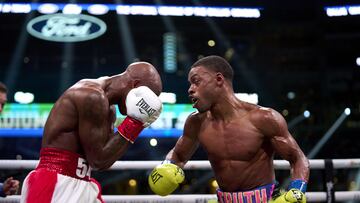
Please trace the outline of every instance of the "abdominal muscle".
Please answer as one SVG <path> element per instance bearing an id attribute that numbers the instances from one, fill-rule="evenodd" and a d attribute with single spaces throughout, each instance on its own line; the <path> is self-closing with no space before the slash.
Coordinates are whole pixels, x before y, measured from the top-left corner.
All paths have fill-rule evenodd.
<path id="1" fill-rule="evenodd" d="M 273 183 L 275 178 L 274 173 L 272 167 L 269 167 L 268 164 L 262 163 L 252 163 L 240 161 L 224 160 L 210 160 L 216 179 L 220 189 L 225 192 L 233 192 L 249 190 L 253 189 L 260 186 L 268 184 Z"/>

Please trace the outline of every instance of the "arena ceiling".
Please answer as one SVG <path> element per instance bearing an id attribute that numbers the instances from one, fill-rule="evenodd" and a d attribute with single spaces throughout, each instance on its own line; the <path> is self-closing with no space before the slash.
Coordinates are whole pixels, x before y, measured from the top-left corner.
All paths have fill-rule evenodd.
<path id="1" fill-rule="evenodd" d="M 357 106 L 359 87 L 359 69 L 354 62 L 359 55 L 357 48 L 360 44 L 358 23 L 360 16 L 327 17 L 324 7 L 329 6 L 340 6 L 339 2 L 308 1 L 304 2 L 270 1 L 107 1 L 106 3 L 118 3 L 140 5 L 164 4 L 164 5 L 256 7 L 261 9 L 261 18 L 211 18 L 197 17 L 127 16 L 122 21 L 114 11 L 97 17 L 106 22 L 108 30 L 103 36 L 90 41 L 74 43 L 63 43 L 44 41 L 29 35 L 24 27 L 33 18 L 42 14 L 35 11 L 30 14 L 1 13 L 0 80 L 9 82 L 9 76 L 12 76 L 10 91 L 20 90 L 34 92 L 36 96 L 36 102 L 54 102 L 63 90 L 79 79 L 120 73 L 129 64 L 125 57 L 130 50 L 124 46 L 124 34 L 121 30 L 128 25 L 129 39 L 136 54 L 136 59 L 150 61 L 161 71 L 166 91 L 176 92 L 181 103 L 187 102 L 186 91 L 187 87 L 186 74 L 190 64 L 203 55 L 216 54 L 226 57 L 234 67 L 236 75 L 234 86 L 237 92 L 257 92 L 260 96 L 260 102 L 266 105 L 274 105 L 279 109 L 287 105 L 286 95 L 290 90 L 299 94 L 298 98 L 322 103 L 331 100 L 336 101 L 334 105 L 341 103 Z M 170 31 L 175 32 L 182 47 L 177 54 L 178 71 L 169 75 L 163 71 L 163 34 Z M 206 42 L 213 38 L 216 42 L 216 47 L 209 47 Z M 65 82 L 60 79 L 66 71 L 68 76 Z M 89 3 L 89 1 L 72 1 L 72 3 Z M 15 72 L 13 67 L 18 67 L 19 71 Z M 172 26 L 171 31 L 168 25 L 169 21 Z M 67 1 L 51 1 L 66 3 Z M 63 60 L 66 54 L 68 60 Z M 10 1 L 14 2 L 27 2 L 25 1 Z M 352 1 L 345 5 L 352 5 Z M 45 1 L 35 1 L 40 3 Z M 94 1 L 100 3 L 104 1 Z"/>

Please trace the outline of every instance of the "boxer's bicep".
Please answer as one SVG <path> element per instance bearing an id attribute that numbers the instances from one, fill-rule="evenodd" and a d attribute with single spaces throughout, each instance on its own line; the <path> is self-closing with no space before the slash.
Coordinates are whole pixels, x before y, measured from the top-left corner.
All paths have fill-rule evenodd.
<path id="1" fill-rule="evenodd" d="M 298 145 L 294 139 L 289 132 L 284 132 L 281 134 L 275 134 L 271 140 L 272 145 L 276 152 L 278 154 L 284 159 L 289 161 L 290 163 L 294 163 L 297 159 L 298 158 L 301 151 Z"/>
<path id="2" fill-rule="evenodd" d="M 92 166 L 94 161 L 98 160 L 97 156 L 100 156 L 109 134 L 108 129 L 107 120 L 109 109 L 108 105 L 101 96 L 93 95 L 87 99 L 79 109 L 79 136 L 81 145 L 85 153 L 87 159 Z"/>
<path id="3" fill-rule="evenodd" d="M 277 154 L 278 154 L 285 160 L 289 161 L 291 168 L 291 175 L 293 179 L 299 179 L 307 181 L 309 177 L 309 162 L 308 160 L 299 146 L 296 141 L 293 137 L 288 130 L 287 125 L 285 119 L 281 115 L 277 113 L 274 117 L 274 126 L 278 126 L 274 129 L 278 129 L 274 133 L 272 140 L 272 144 Z"/>
<path id="4" fill-rule="evenodd" d="M 272 146 L 276 153 L 286 160 L 292 165 L 297 162 L 304 157 L 303 153 L 295 140 L 288 130 L 287 124 L 284 118 L 279 113 L 272 109 L 268 109 L 263 113 L 262 120 L 261 130 L 263 134 L 271 140 Z"/>
<path id="5" fill-rule="evenodd" d="M 277 112 L 271 109 L 267 109 L 262 112 L 263 113 L 260 127 L 262 132 L 264 136 L 270 139 L 274 150 L 283 158 L 289 161 L 293 159 L 292 154 L 299 148 L 296 142 L 289 132 L 287 126 L 285 119 Z"/>

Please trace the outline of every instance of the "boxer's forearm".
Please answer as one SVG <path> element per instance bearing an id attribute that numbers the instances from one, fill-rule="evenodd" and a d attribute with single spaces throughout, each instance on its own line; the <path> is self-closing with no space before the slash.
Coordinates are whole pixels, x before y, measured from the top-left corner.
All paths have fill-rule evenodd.
<path id="1" fill-rule="evenodd" d="M 292 179 L 301 179 L 306 181 L 307 182 L 309 180 L 310 168 L 309 162 L 307 158 L 303 155 L 301 155 L 296 161 L 291 164 L 291 169 L 292 175 L 291 173 Z"/>
<path id="2" fill-rule="evenodd" d="M 108 140 L 103 148 L 97 152 L 95 157 L 91 158 L 87 158 L 90 164 L 94 169 L 103 170 L 108 168 L 112 166 L 115 161 L 116 161 L 123 156 L 126 152 L 130 144 L 131 143 L 118 134 L 120 133 L 116 131 L 114 135 L 110 135 L 110 139 Z"/>
<path id="3" fill-rule="evenodd" d="M 188 160 L 190 160 L 192 156 L 198 148 L 199 144 L 198 140 L 188 136 L 184 135 L 179 138 L 179 139 L 173 149 L 167 154 L 166 159 L 171 161 L 177 165 L 182 168 L 184 167 Z"/>
<path id="4" fill-rule="evenodd" d="M 183 168 L 187 161 L 188 160 L 181 160 L 178 154 L 176 153 L 175 152 L 173 148 L 172 150 L 169 150 L 171 151 L 167 154 L 165 159 L 168 160 L 172 161 L 170 162 L 174 164 L 175 164 L 181 168 Z"/>

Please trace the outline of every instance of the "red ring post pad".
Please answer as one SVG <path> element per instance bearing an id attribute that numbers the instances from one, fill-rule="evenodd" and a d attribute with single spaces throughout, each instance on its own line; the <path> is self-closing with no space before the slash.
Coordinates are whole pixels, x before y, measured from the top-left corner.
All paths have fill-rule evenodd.
<path id="1" fill-rule="evenodd" d="M 143 124 L 143 123 L 137 120 L 127 116 L 121 124 L 117 127 L 118 131 L 122 137 L 126 138 L 125 139 L 133 144 L 143 129 L 144 129 Z"/>

